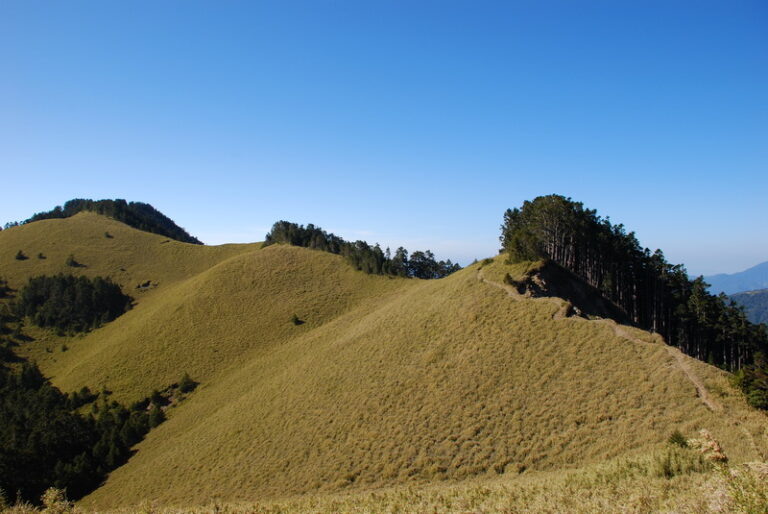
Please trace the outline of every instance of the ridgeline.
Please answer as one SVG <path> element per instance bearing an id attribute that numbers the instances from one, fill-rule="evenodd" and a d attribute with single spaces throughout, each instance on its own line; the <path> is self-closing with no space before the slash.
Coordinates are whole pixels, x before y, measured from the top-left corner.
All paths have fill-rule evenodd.
<path id="1" fill-rule="evenodd" d="M 26 224 L 47 219 L 58 219 L 71 217 L 80 212 L 93 212 L 115 219 L 139 230 L 166 236 L 179 241 L 194 244 L 204 244 L 188 233 L 169 218 L 149 204 L 138 202 L 127 202 L 121 199 L 109 200 L 72 199 L 66 202 L 63 207 L 57 206 L 50 211 L 35 214 L 21 224 Z M 6 227 L 18 225 L 20 223 L 8 223 Z"/>
<path id="2" fill-rule="evenodd" d="M 765 359 L 768 354 L 768 333 L 765 325 L 750 323 L 743 308 L 723 295 L 716 296 L 709 293 L 702 276 L 690 281 L 684 266 L 667 263 L 661 250 L 652 251 L 641 247 L 633 232 L 627 233 L 622 224 L 616 225 L 579 203 L 558 195 L 549 195 L 525 202 L 522 208 L 506 211 L 500 241 L 512 262 L 548 259 L 569 271 L 593 287 L 620 309 L 635 326 L 661 334 L 667 343 L 677 347 L 690 356 L 739 374 L 739 381 L 753 406 L 768 410 L 768 383 Z"/>
<path id="3" fill-rule="evenodd" d="M 706 496 L 704 486 L 721 476 L 686 444 L 702 426 L 710 430 L 735 466 L 768 458 L 768 428 L 764 412 L 755 409 L 762 393 L 759 330 L 678 276 L 683 270 L 640 248 L 634 236 L 566 198 L 542 197 L 507 213 L 502 239 L 506 253 L 461 268 L 423 252 L 392 254 L 362 242 L 351 243 L 315 227 L 278 222 L 264 244 L 190 245 L 88 211 L 26 223 L 0 233 L 0 314 L 7 327 L 2 335 L 3 380 L 26 398 L 34 414 L 11 427 L 5 415 L 6 434 L 38 431 L 49 414 L 82 427 L 89 444 L 39 446 L 36 439 L 3 439 L 19 453 L 27 446 L 42 449 L 38 464 L 54 470 L 33 483 L 4 482 L 4 488 L 26 488 L 25 499 L 80 472 L 73 486 L 82 508 L 137 510 L 141 501 L 188 510 L 214 502 L 246 502 L 243 511 L 267 512 L 270 504 L 313 510 L 316 497 L 325 510 L 390 510 L 387 498 L 398 498 L 400 510 L 498 510 L 511 504 L 518 510 L 559 510 L 533 494 L 545 481 L 558 499 L 560 510 L 592 511 L 604 494 L 630 509 L 677 510 Z M 78 277 L 92 280 L 120 308 L 107 315 L 77 297 L 93 289 Z M 134 416 L 138 430 L 158 423 L 149 420 L 153 409 L 168 417 L 136 444 L 124 422 Z M 202 384 L 182 403 L 154 408 L 191 383 L 190 377 Z M 28 284 L 47 301 L 24 301 Z M 115 420 L 101 432 L 94 428 L 101 416 Z M 37 315 L 49 300 L 50 324 Z M 98 400 L 83 399 L 82 391 L 100 391 Z M 13 401 L 9 412 L 22 411 L 21 401 Z M 710 325 L 724 315 L 730 325 Z M 3 472 L 15 472 L 12 459 Z M 128 311 L 123 295 L 133 298 Z M 575 476 L 575 469 L 595 470 Z"/>

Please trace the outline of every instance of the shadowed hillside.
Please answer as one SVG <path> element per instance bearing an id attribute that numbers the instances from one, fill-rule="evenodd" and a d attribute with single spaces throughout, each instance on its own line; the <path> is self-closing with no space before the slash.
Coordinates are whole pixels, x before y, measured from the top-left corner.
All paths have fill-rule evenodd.
<path id="1" fill-rule="evenodd" d="M 690 435 L 703 426 L 713 431 L 734 461 L 765 459 L 768 449 L 765 416 L 749 409 L 720 370 L 687 357 L 650 334 L 606 320 L 570 316 L 572 308 L 558 297 L 528 297 L 504 281 L 521 282 L 539 266 L 534 263 L 504 264 L 504 257 L 480 262 L 440 280 L 426 281 L 365 274 L 354 270 L 339 255 L 288 246 L 233 245 L 206 247 L 185 244 L 136 230 L 94 214 L 83 213 L 68 219 L 42 221 L 0 232 L 0 273 L 16 289 L 30 276 L 67 271 L 66 258 L 72 254 L 85 265 L 72 273 L 107 276 L 133 293 L 137 305 L 116 320 L 83 336 L 62 338 L 38 328 L 23 348 L 63 390 L 108 387 L 119 400 L 133 400 L 187 372 L 202 385 L 137 447 L 137 453 L 82 504 L 101 508 L 134 505 L 145 499 L 176 505 L 204 504 L 215 498 L 228 501 L 476 478 L 569 468 L 659 448 L 676 428 Z M 69 351 L 46 352 L 66 340 Z M 19 249 L 31 257 L 25 261 L 13 258 Z"/>

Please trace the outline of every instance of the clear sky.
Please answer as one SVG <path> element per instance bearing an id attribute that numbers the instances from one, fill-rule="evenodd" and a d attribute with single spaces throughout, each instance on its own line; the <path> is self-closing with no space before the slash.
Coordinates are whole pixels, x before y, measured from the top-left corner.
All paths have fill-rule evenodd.
<path id="1" fill-rule="evenodd" d="M 684 262 L 692 273 L 736 272 L 768 259 L 768 3 L 764 1 L 520 1 L 184 1 L 110 2 L 3 0 L 0 4 L 0 222 L 22 219 L 73 198 L 123 198 L 151 203 L 208 244 L 261 240 L 276 219 L 315 224 L 344 237 L 415 249 L 431 248 L 438 257 L 466 262 L 496 254 L 503 211 L 542 194 L 558 193 L 575 199 L 635 231 L 643 246 L 663 249 L 671 262 Z"/>

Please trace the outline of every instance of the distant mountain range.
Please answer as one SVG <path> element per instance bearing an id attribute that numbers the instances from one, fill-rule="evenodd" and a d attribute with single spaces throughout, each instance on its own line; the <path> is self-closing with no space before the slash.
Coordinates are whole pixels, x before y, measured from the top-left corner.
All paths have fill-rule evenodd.
<path id="1" fill-rule="evenodd" d="M 768 288 L 768 260 L 744 271 L 732 274 L 719 274 L 704 277 L 705 281 L 711 285 L 710 290 L 714 295 L 723 292 L 729 295 L 742 292 L 759 290 Z"/>
<path id="2" fill-rule="evenodd" d="M 731 299 L 744 306 L 749 320 L 754 323 L 768 323 L 768 289 L 749 291 L 730 295 Z"/>

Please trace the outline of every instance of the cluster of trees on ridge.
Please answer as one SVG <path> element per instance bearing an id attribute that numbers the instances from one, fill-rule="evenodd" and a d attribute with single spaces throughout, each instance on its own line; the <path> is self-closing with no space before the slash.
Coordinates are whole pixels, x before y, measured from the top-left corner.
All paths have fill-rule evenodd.
<path id="1" fill-rule="evenodd" d="M 684 266 L 668 264 L 660 250 L 643 249 L 632 231 L 627 233 L 622 224 L 615 225 L 580 203 L 559 195 L 548 195 L 524 202 L 522 208 L 509 209 L 505 212 L 500 239 L 504 250 L 513 262 L 546 259 L 568 270 L 595 288 L 622 311 L 635 325 L 662 335 L 668 344 L 678 347 L 686 354 L 736 373 L 736 381 L 746 393 L 750 405 L 768 410 L 768 368 L 764 357 L 768 349 L 768 337 L 765 326 L 749 323 L 743 309 L 723 295 L 717 296 L 710 294 L 702 276 L 691 281 Z"/>
<path id="2" fill-rule="evenodd" d="M 99 277 L 91 278 L 60 274 L 55 276 L 39 276 L 30 278 L 28 282 L 19 292 L 15 301 L 16 314 L 20 317 L 29 317 L 34 324 L 43 327 L 54 327 L 63 331 L 86 331 L 116 318 L 130 308 L 132 299 L 121 291 L 120 287 L 109 280 Z"/>
<path id="3" fill-rule="evenodd" d="M 407 250 L 400 246 L 392 256 L 389 247 L 383 252 L 378 244 L 371 246 L 364 241 L 349 242 L 312 224 L 305 226 L 285 221 L 277 221 L 265 238 L 265 246 L 277 243 L 281 243 L 324 251 L 342 256 L 357 269 L 370 274 L 389 275 L 427 279 L 435 279 L 442 278 L 460 269 L 459 264 L 449 261 L 437 261 L 431 251 L 414 251 L 410 256 Z"/>
<path id="4" fill-rule="evenodd" d="M 107 216 L 140 230 L 165 236 L 183 242 L 195 244 L 204 244 L 188 233 L 169 218 L 149 204 L 138 202 L 127 202 L 122 199 L 109 200 L 72 199 L 61 206 L 56 206 L 53 210 L 36 214 L 21 223 L 25 224 L 45 219 L 68 218 L 82 211 L 88 211 Z M 18 221 L 6 224 L 6 228 L 19 225 Z"/>

